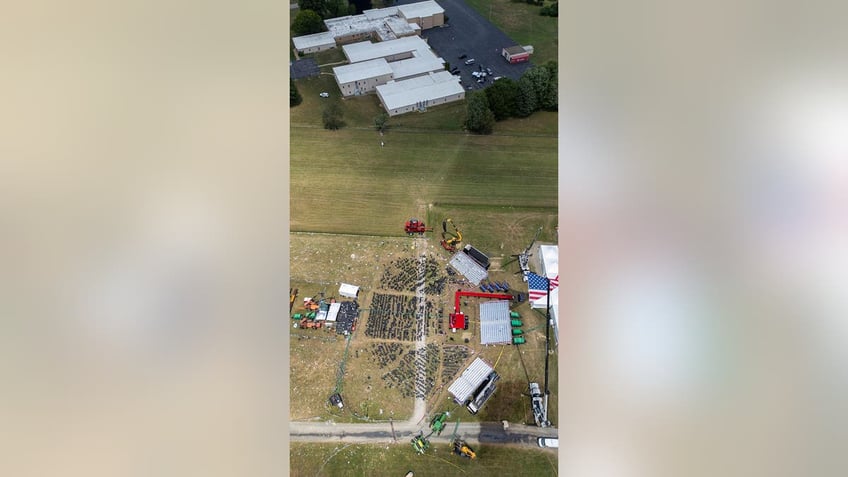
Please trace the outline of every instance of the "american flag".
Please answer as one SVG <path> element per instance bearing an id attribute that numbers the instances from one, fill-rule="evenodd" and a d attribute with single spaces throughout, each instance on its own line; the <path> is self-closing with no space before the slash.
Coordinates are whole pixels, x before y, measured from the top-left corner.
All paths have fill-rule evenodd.
<path id="1" fill-rule="evenodd" d="M 528 296 L 531 301 L 535 301 L 545 297 L 547 293 L 548 285 L 548 279 L 531 272 L 528 272 L 527 276 L 528 280 Z M 558 277 L 550 279 L 550 290 L 555 289 L 558 285 Z"/>

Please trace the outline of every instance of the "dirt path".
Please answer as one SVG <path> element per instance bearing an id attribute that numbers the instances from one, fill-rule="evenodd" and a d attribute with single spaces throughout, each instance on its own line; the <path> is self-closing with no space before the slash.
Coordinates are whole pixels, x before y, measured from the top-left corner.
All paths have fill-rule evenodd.
<path id="1" fill-rule="evenodd" d="M 426 412 L 426 341 L 427 333 L 426 320 L 426 297 L 425 293 L 426 279 L 425 275 L 426 267 L 426 239 L 418 237 L 415 241 L 416 250 L 421 250 L 419 258 L 416 294 L 417 301 L 416 318 L 417 329 L 415 342 L 417 370 L 415 389 L 415 397 L 413 414 L 409 421 L 410 424 L 418 425 L 425 416 Z"/>

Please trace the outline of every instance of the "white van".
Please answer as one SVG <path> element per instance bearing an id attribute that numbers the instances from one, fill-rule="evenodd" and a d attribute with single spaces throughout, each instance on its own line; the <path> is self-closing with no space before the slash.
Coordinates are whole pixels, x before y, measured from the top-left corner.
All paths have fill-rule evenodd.
<path id="1" fill-rule="evenodd" d="M 547 438 L 539 437 L 538 442 L 539 447 L 546 448 L 558 448 L 558 438 Z"/>
<path id="2" fill-rule="evenodd" d="M 470 58 L 464 62 L 466 66 L 467 65 L 470 65 L 475 63 L 475 59 L 474 58 Z"/>

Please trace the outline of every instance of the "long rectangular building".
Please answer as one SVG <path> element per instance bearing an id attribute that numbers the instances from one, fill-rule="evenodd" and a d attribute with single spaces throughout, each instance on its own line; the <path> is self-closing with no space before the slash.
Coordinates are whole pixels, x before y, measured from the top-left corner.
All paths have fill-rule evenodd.
<path id="1" fill-rule="evenodd" d="M 366 61 L 379 58 L 383 58 L 390 62 L 414 57 L 416 51 L 420 51 L 419 57 L 427 54 L 430 50 L 428 43 L 420 37 L 413 36 L 382 42 L 365 41 L 344 45 L 342 49 L 347 59 L 351 63 Z"/>
<path id="2" fill-rule="evenodd" d="M 361 14 L 323 20 L 328 32 L 291 38 L 297 51 L 302 54 L 325 50 L 349 43 L 371 39 L 386 41 L 404 37 L 420 35 L 420 31 L 444 25 L 444 10 L 435 0 L 428 0 L 416 3 L 379 9 L 366 10 Z"/>
<path id="3" fill-rule="evenodd" d="M 459 82 L 459 78 L 443 70 L 438 72 L 401 81 L 391 81 L 387 84 L 375 87 L 381 103 L 389 115 L 393 116 L 414 111 L 422 111 L 429 107 L 465 99 L 465 91 Z"/>
<path id="4" fill-rule="evenodd" d="M 349 96 L 365 94 L 374 91 L 378 85 L 384 84 L 393 79 L 393 70 L 385 59 L 381 58 L 335 67 L 333 70 L 339 88 L 343 96 Z"/>

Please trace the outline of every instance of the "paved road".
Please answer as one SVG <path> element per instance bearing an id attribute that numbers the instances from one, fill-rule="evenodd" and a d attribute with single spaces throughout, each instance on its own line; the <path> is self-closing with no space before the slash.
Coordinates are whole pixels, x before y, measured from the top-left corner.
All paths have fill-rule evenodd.
<path id="1" fill-rule="evenodd" d="M 295 422 L 290 422 L 290 435 L 292 441 L 318 442 L 381 443 L 390 443 L 394 441 L 390 422 L 372 424 Z M 510 424 L 508 429 L 504 431 L 502 423 L 460 423 L 457 434 L 472 444 L 507 444 L 538 447 L 537 437 L 557 437 L 558 431 L 554 428 L 541 428 L 519 424 Z M 417 425 L 413 425 L 406 421 L 393 423 L 396 442 L 406 442 L 422 428 Z M 430 440 L 434 443 L 449 443 L 455 425 L 450 422 L 441 436 L 431 435 Z M 425 434 L 429 431 L 425 428 Z"/>

